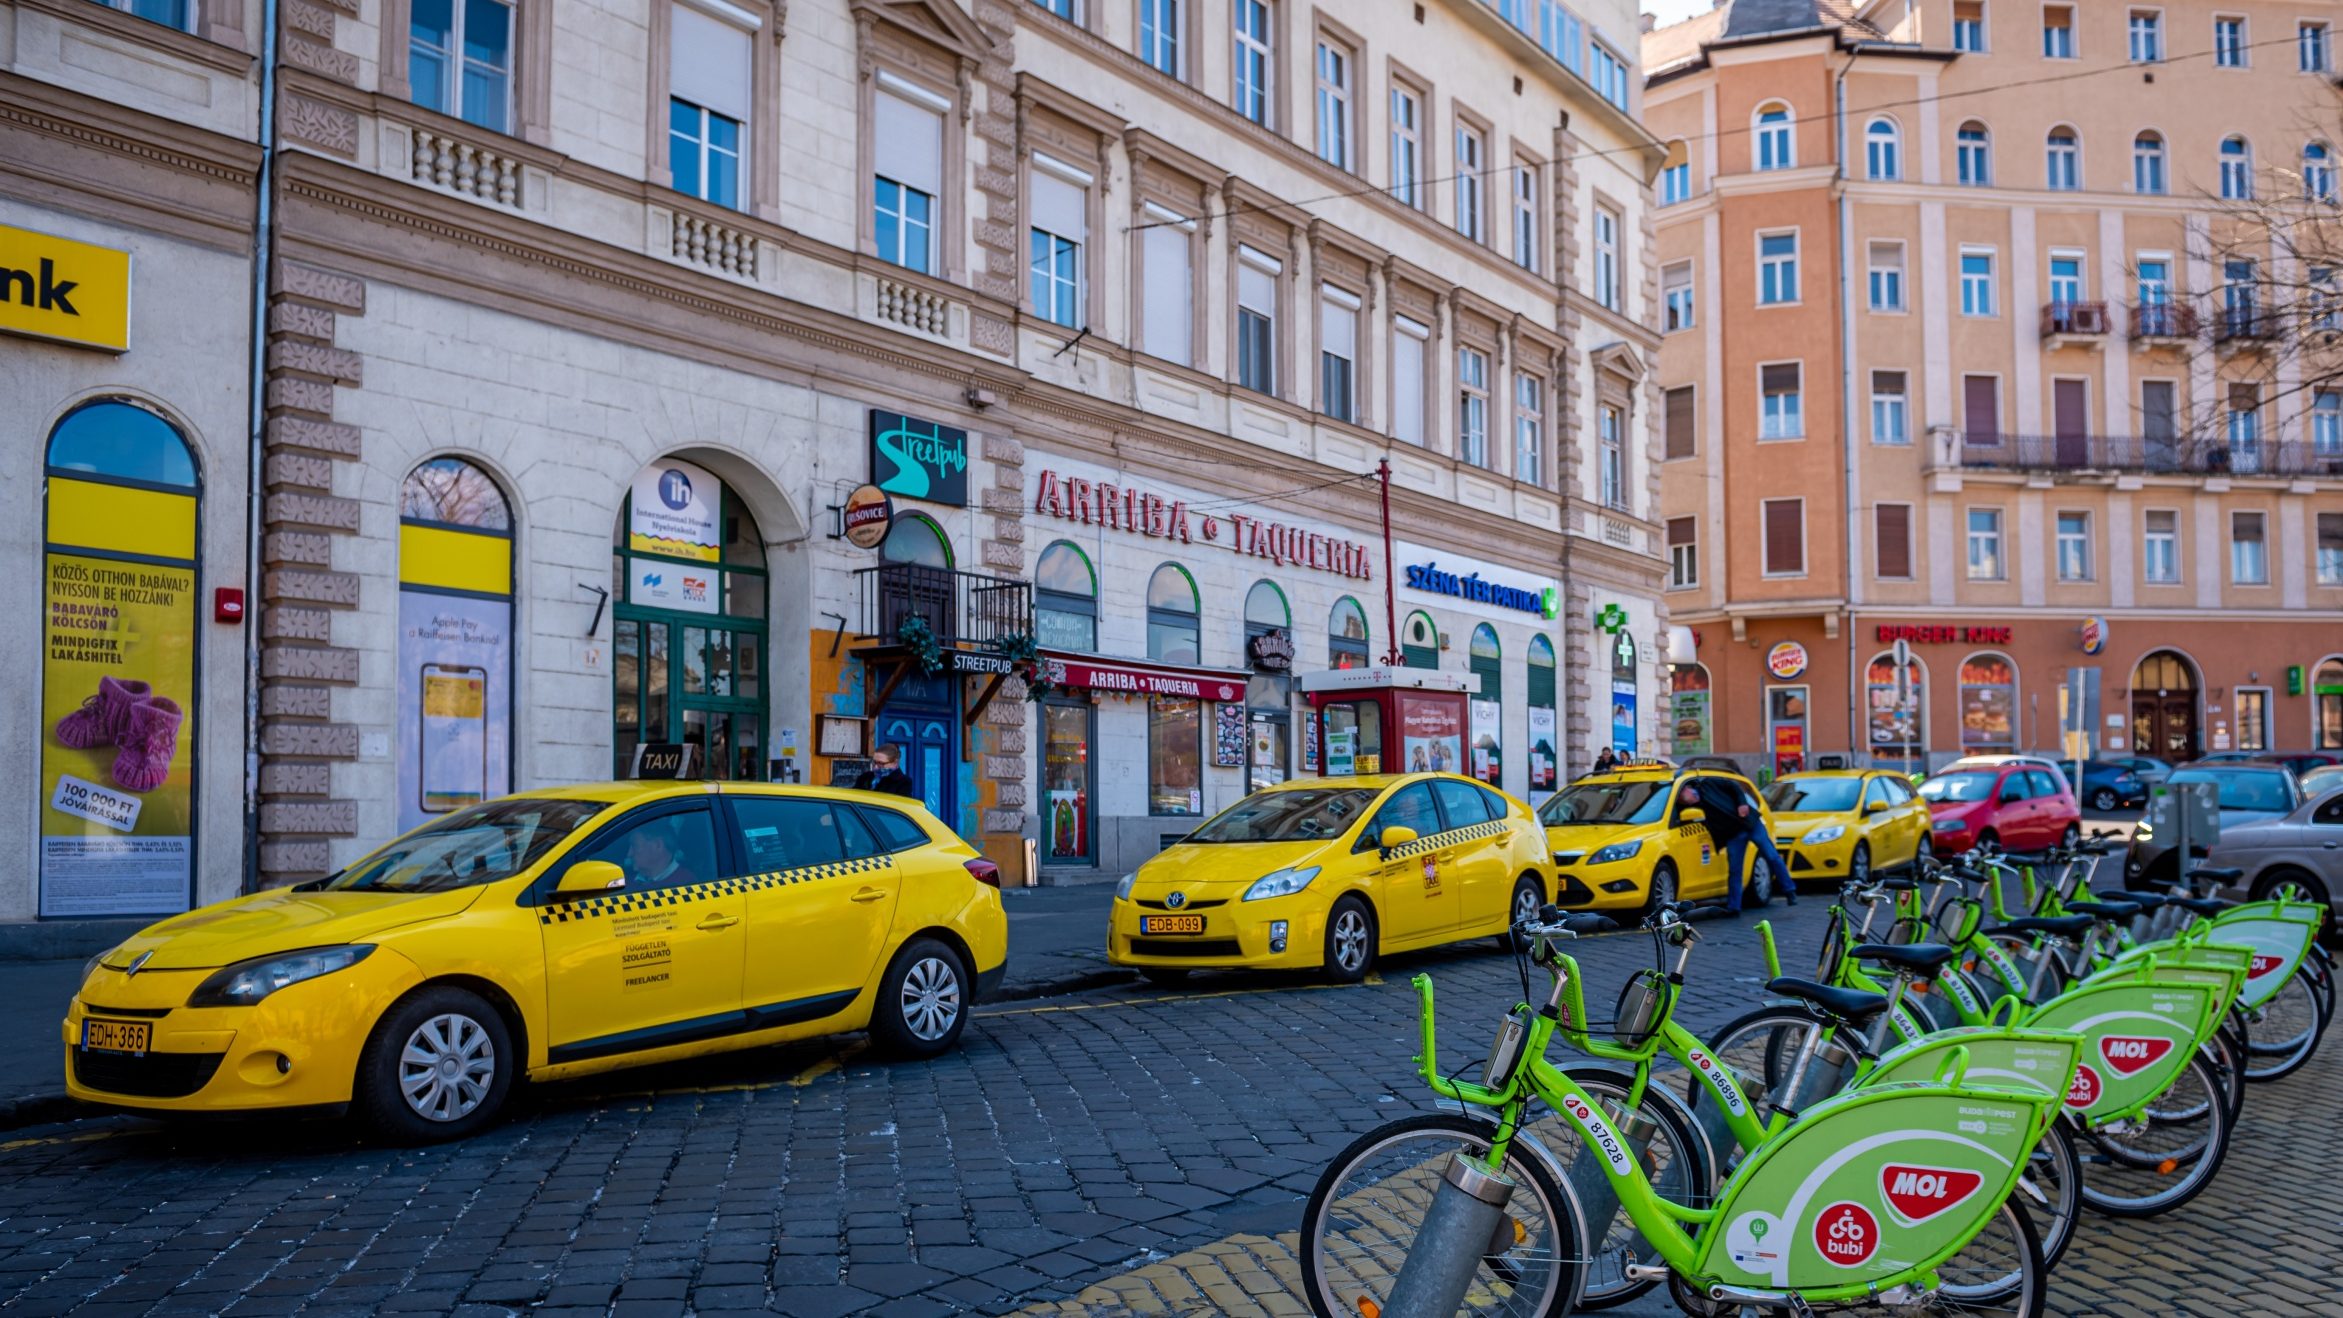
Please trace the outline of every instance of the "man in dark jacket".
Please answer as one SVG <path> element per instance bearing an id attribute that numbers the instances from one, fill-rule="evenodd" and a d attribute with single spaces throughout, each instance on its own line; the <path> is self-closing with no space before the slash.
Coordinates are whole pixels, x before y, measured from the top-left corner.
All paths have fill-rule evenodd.
<path id="1" fill-rule="evenodd" d="M 1765 828 L 1763 817 L 1735 784 L 1721 780 L 1698 780 L 1686 786 L 1681 805 L 1701 807 L 1704 815 L 1703 823 L 1716 847 L 1724 853 L 1728 879 L 1727 910 L 1737 917 L 1742 911 L 1743 871 L 1749 848 L 1756 844 L 1759 863 L 1768 865 L 1775 890 L 1782 892 L 1789 904 L 1796 904 L 1796 891 Z"/>
<path id="2" fill-rule="evenodd" d="M 881 745 L 873 750 L 871 766 L 857 780 L 854 785 L 862 790 L 914 797 L 916 793 L 911 779 L 899 766 L 900 752 L 894 745 Z"/>

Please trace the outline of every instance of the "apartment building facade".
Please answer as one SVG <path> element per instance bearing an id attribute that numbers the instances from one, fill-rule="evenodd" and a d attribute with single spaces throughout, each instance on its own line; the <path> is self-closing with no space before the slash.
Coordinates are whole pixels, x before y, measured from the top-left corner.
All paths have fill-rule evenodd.
<path id="1" fill-rule="evenodd" d="M 1392 658 L 1478 675 L 1471 767 L 1526 795 L 1613 743 L 1666 748 L 1654 378 L 1657 294 L 1647 187 L 1661 149 L 1639 126 L 1633 7 L 1450 0 L 1332 12 L 1277 0 L 514 0 L 276 0 L 274 60 L 264 0 L 9 0 L 0 52 L 0 209 L 12 432 L 7 521 L 47 570 L 16 578 L 20 613 L 45 619 L 7 642 L 42 674 L 42 707 L 8 714 L 18 779 L 42 786 L 0 829 L 25 878 L 0 891 L 0 920 L 144 916 L 329 871 L 401 829 L 507 789 L 639 773 L 843 782 L 881 742 L 902 747 L 921 796 L 1012 874 L 1113 875 L 1256 784 L 1321 767 L 1294 673 Z M 1382 553 L 1380 464 L 1388 461 L 1392 555 Z"/>
<path id="2" fill-rule="evenodd" d="M 2343 413 L 2321 316 L 2303 313 L 2331 273 L 2256 223 L 2332 204 L 2338 108 L 2331 13 L 2272 5 L 2125 5 L 1946 0 L 1854 4 L 1737 0 L 1645 38 L 1647 122 L 1670 145 L 1657 208 L 1662 309 L 1662 513 L 1671 554 L 1670 611 L 1697 634 L 1697 661 L 1674 670 L 1677 738 L 1771 772 L 1828 759 L 1933 766 L 1963 753 L 2020 750 L 2190 758 L 2211 751 L 2343 746 Z"/>

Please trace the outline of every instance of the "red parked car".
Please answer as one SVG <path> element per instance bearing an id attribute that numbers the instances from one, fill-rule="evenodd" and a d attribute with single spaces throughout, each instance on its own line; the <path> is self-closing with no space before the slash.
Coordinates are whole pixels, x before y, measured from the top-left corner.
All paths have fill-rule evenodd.
<path id="1" fill-rule="evenodd" d="M 2080 805 L 2060 768 L 2044 760 L 2012 756 L 1968 757 L 1923 781 L 1918 792 L 1931 808 L 1933 849 L 1939 854 L 1954 854 L 1988 842 L 2006 851 L 2031 851 L 2076 840 L 2080 833 Z"/>

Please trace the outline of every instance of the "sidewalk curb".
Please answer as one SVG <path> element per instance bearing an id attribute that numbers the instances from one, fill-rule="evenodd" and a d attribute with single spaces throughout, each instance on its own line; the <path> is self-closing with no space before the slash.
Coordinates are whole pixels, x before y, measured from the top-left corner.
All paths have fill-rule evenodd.
<path id="1" fill-rule="evenodd" d="M 34 1095 L 12 1100 L 0 1100 L 0 1131 L 71 1121 L 98 1114 L 98 1110 L 87 1106 L 62 1093 Z"/>
<path id="2" fill-rule="evenodd" d="M 1007 984 L 984 1000 L 988 1003 L 1032 1000 L 1136 982 L 1142 977 L 1134 970 L 1109 969 L 1084 972 L 1051 980 L 1019 984 Z"/>

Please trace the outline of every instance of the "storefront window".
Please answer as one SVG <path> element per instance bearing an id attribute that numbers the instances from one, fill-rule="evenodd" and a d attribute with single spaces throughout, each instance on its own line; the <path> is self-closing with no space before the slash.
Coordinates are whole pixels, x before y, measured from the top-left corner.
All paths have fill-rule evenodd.
<path id="1" fill-rule="evenodd" d="M 1766 688 L 1768 733 L 1774 775 L 1803 771 L 1806 763 L 1809 689 L 1804 686 L 1774 686 Z"/>
<path id="2" fill-rule="evenodd" d="M 1875 765 L 1918 767 L 1926 755 L 1926 677 L 1924 667 L 1916 657 L 1905 666 L 1901 683 L 1891 653 L 1874 656 L 1866 669 L 1869 750 Z"/>
<path id="3" fill-rule="evenodd" d="M 613 603 L 613 736 L 615 777 L 634 778 L 638 750 L 647 746 L 686 746 L 702 778 L 756 780 L 766 777 L 763 659 L 768 650 L 764 600 L 768 588 L 761 532 L 745 504 L 719 477 L 689 461 L 665 457 L 638 472 L 613 533 L 619 589 Z M 897 522 L 887 550 L 923 553 L 917 518 Z"/>
<path id="4" fill-rule="evenodd" d="M 1404 624 L 1402 648 L 1402 658 L 1404 666 L 1436 670 L 1439 665 L 1439 633 L 1429 614 L 1419 611 L 1409 615 Z"/>
<path id="5" fill-rule="evenodd" d="M 1036 588 L 1035 631 L 1040 646 L 1088 653 L 1097 650 L 1097 606 L 1095 573 L 1087 556 L 1071 543 L 1059 541 L 1044 550 L 1037 564 L 1034 583 Z"/>
<path id="6" fill-rule="evenodd" d="M 1383 725 L 1380 703 L 1373 700 L 1357 700 L 1326 704 L 1322 712 L 1326 743 L 1325 772 L 1328 776 L 1373 775 L 1383 772 L 1383 759 L 1380 739 Z"/>
<path id="7" fill-rule="evenodd" d="M 1094 728 L 1094 708 L 1087 703 L 1051 701 L 1043 704 L 1042 773 L 1043 790 L 1042 847 L 1049 862 L 1084 863 L 1093 856 L 1092 819 L 1093 782 L 1091 748 Z"/>
<path id="8" fill-rule="evenodd" d="M 1290 775 L 1291 669 L 1292 664 L 1291 615 L 1284 593 L 1273 583 L 1264 579 L 1253 584 L 1246 597 L 1244 623 L 1244 654 L 1255 671 L 1248 683 L 1246 767 L 1248 789 L 1255 790 L 1284 781 Z"/>
<path id="9" fill-rule="evenodd" d="M 1335 669 L 1361 668 L 1371 665 L 1368 624 L 1364 611 L 1356 600 L 1346 596 L 1337 600 L 1329 617 L 1329 667 Z"/>
<path id="10" fill-rule="evenodd" d="M 1639 722 L 1637 668 L 1637 648 L 1630 633 L 1622 628 L 1611 643 L 1611 701 L 1612 749 L 1624 756 L 1636 755 L 1639 739 Z"/>
<path id="11" fill-rule="evenodd" d="M 1161 662 L 1195 665 L 1201 662 L 1198 591 L 1191 575 L 1178 564 L 1165 564 L 1157 569 L 1150 581 L 1147 598 L 1147 627 L 1148 657 Z"/>
<path id="12" fill-rule="evenodd" d="M 1558 764 L 1557 675 L 1555 651 L 1549 638 L 1541 634 L 1532 637 L 1528 651 L 1526 691 L 1528 707 L 1529 761 L 1529 786 L 1534 791 L 1551 789 L 1558 786 Z"/>
<path id="13" fill-rule="evenodd" d="M 1500 644 L 1493 628 L 1486 623 L 1477 625 L 1471 637 L 1469 659 L 1470 669 L 1479 679 L 1479 691 L 1470 700 L 1471 743 L 1470 770 L 1473 777 L 1495 785 L 1501 780 L 1503 759 L 1501 717 L 1503 694 Z"/>
<path id="14" fill-rule="evenodd" d="M 1983 651 L 1964 660 L 1960 669 L 1961 747 L 1966 752 L 2008 752 L 2016 748 L 2016 678 L 2013 664 L 2003 655 Z"/>
<path id="15" fill-rule="evenodd" d="M 2318 749 L 2326 750 L 2343 749 L 2343 661 L 2330 659 L 2321 662 L 2315 672 L 2313 690 L 2315 705 L 2315 728 Z"/>
<path id="16" fill-rule="evenodd" d="M 1149 813 L 1156 815 L 1197 815 L 1202 814 L 1203 702 L 1183 697 L 1151 696 L 1149 712 Z"/>
<path id="17" fill-rule="evenodd" d="M 510 791 L 513 549 L 509 506 L 501 489 L 480 467 L 457 458 L 436 458 L 410 471 L 401 491 L 398 645 L 397 805 L 401 832 Z"/>

